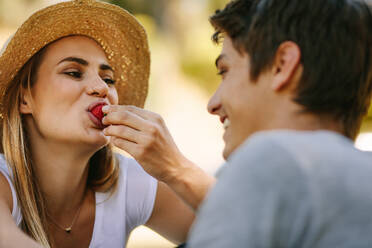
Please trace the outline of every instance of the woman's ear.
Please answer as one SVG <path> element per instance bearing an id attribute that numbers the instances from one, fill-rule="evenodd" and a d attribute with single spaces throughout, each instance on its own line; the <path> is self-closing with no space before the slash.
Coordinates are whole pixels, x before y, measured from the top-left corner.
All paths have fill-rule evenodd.
<path id="1" fill-rule="evenodd" d="M 272 83 L 272 87 L 276 92 L 287 86 L 293 81 L 294 76 L 299 68 L 301 57 L 301 53 L 300 49 L 297 44 L 291 41 L 286 41 L 281 44 L 277 50 L 274 61 L 274 67 L 273 65 L 274 73 L 274 79 Z"/>
<path id="2" fill-rule="evenodd" d="M 19 110 L 21 114 L 30 114 L 32 113 L 31 98 L 32 100 L 31 93 L 29 90 L 22 89 L 21 92 L 20 103 Z"/>

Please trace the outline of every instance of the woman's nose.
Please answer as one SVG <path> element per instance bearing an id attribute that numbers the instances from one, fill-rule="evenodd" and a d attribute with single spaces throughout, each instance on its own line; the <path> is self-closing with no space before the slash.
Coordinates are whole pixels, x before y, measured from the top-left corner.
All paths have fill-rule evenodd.
<path id="1" fill-rule="evenodd" d="M 104 98 L 107 96 L 108 92 L 108 86 L 105 81 L 103 81 L 101 77 L 94 78 L 90 86 L 88 94 L 99 97 Z"/>

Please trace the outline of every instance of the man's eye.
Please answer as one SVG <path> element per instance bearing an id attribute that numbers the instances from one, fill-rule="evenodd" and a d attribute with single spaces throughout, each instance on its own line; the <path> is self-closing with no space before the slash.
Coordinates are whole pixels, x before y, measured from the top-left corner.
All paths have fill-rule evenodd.
<path id="1" fill-rule="evenodd" d="M 111 85 L 115 84 L 115 80 L 108 78 L 104 79 L 103 80 L 108 84 L 113 84 Z"/>
<path id="2" fill-rule="evenodd" d="M 63 73 L 65 74 L 75 78 L 81 78 L 82 77 L 82 73 L 78 71 L 71 71 Z"/>
<path id="3" fill-rule="evenodd" d="M 223 76 L 227 71 L 228 70 L 219 70 L 217 73 L 217 75 Z"/>

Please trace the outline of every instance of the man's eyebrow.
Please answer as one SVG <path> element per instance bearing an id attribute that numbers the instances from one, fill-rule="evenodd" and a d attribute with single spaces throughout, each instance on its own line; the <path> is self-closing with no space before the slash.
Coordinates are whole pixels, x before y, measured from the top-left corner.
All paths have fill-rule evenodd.
<path id="1" fill-rule="evenodd" d="M 81 58 L 75 57 L 68 57 L 63 59 L 57 64 L 61 64 L 60 63 L 68 61 L 69 62 L 75 62 L 82 65 L 86 66 L 90 64 L 85 60 Z"/>
<path id="2" fill-rule="evenodd" d="M 220 60 L 226 56 L 225 54 L 222 54 L 218 56 L 215 62 L 216 67 L 218 67 L 218 64 Z"/>
<path id="3" fill-rule="evenodd" d="M 111 66 L 110 66 L 106 64 L 101 64 L 100 67 L 101 70 L 111 70 L 113 73 L 114 71 Z"/>

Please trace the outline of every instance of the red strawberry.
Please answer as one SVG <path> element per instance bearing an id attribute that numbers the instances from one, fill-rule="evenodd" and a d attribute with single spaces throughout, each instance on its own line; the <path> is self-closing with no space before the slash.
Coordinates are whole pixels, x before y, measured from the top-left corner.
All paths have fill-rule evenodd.
<path id="1" fill-rule="evenodd" d="M 92 114 L 102 122 L 103 116 L 104 118 L 104 113 L 102 111 L 102 107 L 105 105 L 98 105 L 92 109 L 91 112 Z"/>

